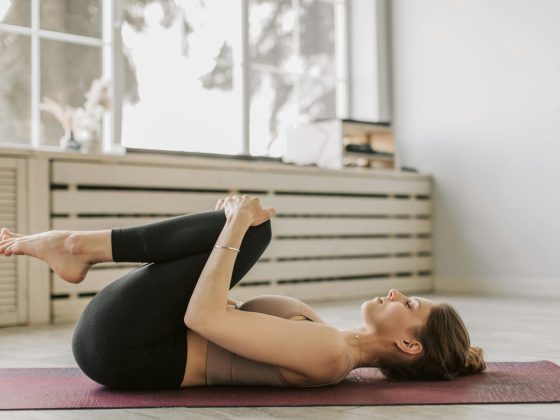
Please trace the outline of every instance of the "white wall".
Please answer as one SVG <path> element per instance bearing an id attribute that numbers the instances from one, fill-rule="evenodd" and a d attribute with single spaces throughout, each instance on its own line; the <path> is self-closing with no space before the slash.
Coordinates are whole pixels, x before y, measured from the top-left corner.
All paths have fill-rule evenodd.
<path id="1" fill-rule="evenodd" d="M 438 291 L 481 291 L 492 293 L 560 297 L 560 0 L 393 0 L 392 5 L 394 104 L 393 115 L 402 163 L 433 174 L 435 179 L 434 201 L 435 269 L 435 286 Z"/>

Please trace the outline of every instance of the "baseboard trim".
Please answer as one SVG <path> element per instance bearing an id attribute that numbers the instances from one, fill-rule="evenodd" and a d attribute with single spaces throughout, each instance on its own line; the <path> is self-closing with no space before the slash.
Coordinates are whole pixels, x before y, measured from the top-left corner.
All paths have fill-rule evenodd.
<path id="1" fill-rule="evenodd" d="M 560 298 L 560 278 L 502 278 L 480 279 L 436 279 L 434 281 L 434 291 L 438 293 L 484 294 L 485 295 L 495 295 L 515 297 L 528 297 L 556 299 Z"/>

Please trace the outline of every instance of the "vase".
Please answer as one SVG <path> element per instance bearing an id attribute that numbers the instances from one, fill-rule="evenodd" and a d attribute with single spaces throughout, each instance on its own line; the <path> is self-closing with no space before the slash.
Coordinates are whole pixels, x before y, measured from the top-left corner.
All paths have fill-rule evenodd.
<path id="1" fill-rule="evenodd" d="M 66 132 L 64 136 L 60 139 L 60 146 L 63 150 L 70 151 L 78 151 L 80 150 L 82 146 L 81 145 L 74 137 L 73 131 L 68 131 L 70 132 Z"/>
<path id="2" fill-rule="evenodd" d="M 101 153 L 101 141 L 97 131 L 88 129 L 79 129 L 76 133 L 76 139 L 78 140 L 82 147 L 80 151 L 83 153 Z"/>

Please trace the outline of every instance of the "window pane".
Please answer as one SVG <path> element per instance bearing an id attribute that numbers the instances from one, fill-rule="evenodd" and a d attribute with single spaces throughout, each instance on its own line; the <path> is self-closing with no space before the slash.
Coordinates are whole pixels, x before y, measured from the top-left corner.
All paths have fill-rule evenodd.
<path id="1" fill-rule="evenodd" d="M 41 17 L 40 15 L 41 29 L 99 38 L 101 37 L 101 31 L 102 11 L 101 0 L 41 0 L 40 4 Z"/>
<path id="2" fill-rule="evenodd" d="M 285 152 L 285 142 L 284 133 L 287 128 L 291 128 L 299 122 L 298 106 L 295 94 L 295 77 L 283 74 L 255 71 L 251 71 L 250 100 L 250 154 L 255 155 L 282 156 Z"/>
<path id="3" fill-rule="evenodd" d="M 299 68 L 296 52 L 293 46 L 294 12 L 292 5 L 292 0 L 250 0 L 248 12 L 249 24 L 249 52 L 252 63 L 271 65 L 281 68 L 286 71 L 297 72 Z"/>
<path id="4" fill-rule="evenodd" d="M 299 107 L 300 105 L 300 120 L 307 122 L 323 118 L 336 118 L 336 89 L 334 79 L 324 79 L 303 77 L 300 82 Z"/>
<path id="5" fill-rule="evenodd" d="M 30 26 L 31 6 L 31 0 L 0 0 L 0 23 L 24 26 Z"/>
<path id="6" fill-rule="evenodd" d="M 335 6 L 333 2 L 313 0 L 284 1 L 262 0 L 249 0 L 250 42 L 250 51 L 253 67 L 251 74 L 250 150 L 252 154 L 265 154 L 273 156 L 281 156 L 285 151 L 285 133 L 286 129 L 311 120 L 336 116 L 335 72 Z M 281 72 L 266 72 L 262 64 L 277 67 Z M 294 42 L 294 33 L 299 33 L 299 39 Z M 300 5 L 294 9 L 291 4 Z M 294 19 L 294 13 L 299 14 Z"/>
<path id="7" fill-rule="evenodd" d="M 75 107 L 82 106 L 85 101 L 85 95 L 90 88 L 93 80 L 101 76 L 101 48 L 42 39 L 41 44 L 41 98 L 47 96 L 62 105 Z M 57 145 L 64 132 L 60 123 L 49 113 L 41 112 L 41 144 Z"/>
<path id="8" fill-rule="evenodd" d="M 334 4 L 313 0 L 303 0 L 301 4 L 300 25 L 300 48 L 303 71 L 308 74 L 314 77 L 318 76 L 335 78 L 335 29 Z"/>
<path id="9" fill-rule="evenodd" d="M 0 32 L 0 143 L 30 143 L 31 132 L 30 127 L 30 38 L 26 36 Z"/>
<path id="10" fill-rule="evenodd" d="M 234 72 L 233 57 L 240 33 L 239 2 L 229 1 L 182 1 L 175 3 L 162 3 L 155 1 L 125 0 L 122 33 L 124 57 L 124 84 L 122 118 L 122 144 L 127 147 L 229 154 L 236 154 L 242 151 L 242 130 L 240 81 Z"/>

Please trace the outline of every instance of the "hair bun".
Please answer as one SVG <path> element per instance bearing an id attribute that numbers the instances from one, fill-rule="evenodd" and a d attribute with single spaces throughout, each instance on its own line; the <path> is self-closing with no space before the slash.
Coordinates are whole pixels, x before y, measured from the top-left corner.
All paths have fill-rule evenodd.
<path id="1" fill-rule="evenodd" d="M 476 346 L 471 346 L 467 353 L 466 362 L 464 370 L 464 374 L 472 374 L 481 372 L 486 369 L 486 364 L 483 355 L 483 351 L 480 347 Z"/>

